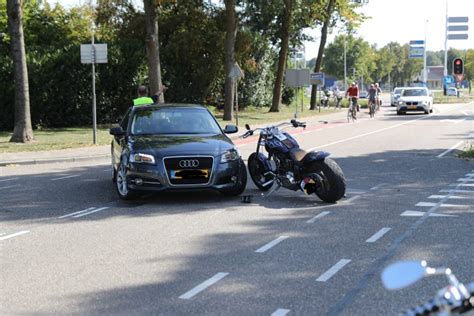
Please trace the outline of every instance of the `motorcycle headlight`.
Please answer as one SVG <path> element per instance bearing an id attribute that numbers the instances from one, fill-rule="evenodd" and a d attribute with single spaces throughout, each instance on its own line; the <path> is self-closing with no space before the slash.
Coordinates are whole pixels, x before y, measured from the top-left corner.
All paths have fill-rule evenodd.
<path id="1" fill-rule="evenodd" d="M 240 152 L 235 148 L 229 150 L 224 152 L 221 156 L 221 161 L 219 162 L 223 163 L 236 160 L 240 158 Z"/>
<path id="2" fill-rule="evenodd" d="M 152 155 L 141 153 L 135 153 L 130 156 L 130 161 L 136 163 L 142 163 L 151 164 L 155 164 L 155 159 Z"/>

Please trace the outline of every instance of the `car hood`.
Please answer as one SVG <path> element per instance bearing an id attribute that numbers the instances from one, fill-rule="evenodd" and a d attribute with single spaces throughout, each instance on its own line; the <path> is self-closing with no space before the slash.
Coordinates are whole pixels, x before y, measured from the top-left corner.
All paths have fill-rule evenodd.
<path id="1" fill-rule="evenodd" d="M 193 155 L 210 155 L 215 157 L 221 154 L 225 151 L 235 147 L 231 140 L 227 136 L 220 134 L 222 135 L 149 135 L 131 136 L 129 139 L 130 146 L 133 152 L 142 152 L 152 154 L 157 158 L 162 158 L 168 156 Z"/>
<path id="2" fill-rule="evenodd" d="M 402 96 L 397 100 L 406 102 L 410 102 L 419 101 L 417 102 L 425 101 L 429 101 L 431 98 L 428 96 L 418 96 L 402 97 Z"/>

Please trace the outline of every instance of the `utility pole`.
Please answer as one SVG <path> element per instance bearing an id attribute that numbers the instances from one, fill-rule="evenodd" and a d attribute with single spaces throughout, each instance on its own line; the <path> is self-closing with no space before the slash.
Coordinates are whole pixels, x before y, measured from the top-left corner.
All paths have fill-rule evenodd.
<path id="1" fill-rule="evenodd" d="M 95 51 L 94 41 L 95 33 L 95 24 L 96 23 L 92 22 L 92 38 L 91 36 L 92 52 L 93 55 L 92 60 L 92 79 L 93 101 L 92 105 L 93 123 L 93 144 L 96 145 L 97 143 L 97 128 L 96 107 L 96 96 L 95 75 L 95 64 L 96 60 Z"/>
<path id="2" fill-rule="evenodd" d="M 346 49 L 347 51 L 346 44 L 346 35 L 344 35 L 344 91 L 347 91 L 347 64 Z"/>
<path id="3" fill-rule="evenodd" d="M 425 23 L 425 34 L 424 45 L 424 49 L 423 60 L 424 58 L 423 64 L 424 62 L 423 71 L 423 83 L 426 88 L 427 86 L 427 52 L 426 54 L 427 48 L 427 26 L 428 20 L 426 20 Z"/>

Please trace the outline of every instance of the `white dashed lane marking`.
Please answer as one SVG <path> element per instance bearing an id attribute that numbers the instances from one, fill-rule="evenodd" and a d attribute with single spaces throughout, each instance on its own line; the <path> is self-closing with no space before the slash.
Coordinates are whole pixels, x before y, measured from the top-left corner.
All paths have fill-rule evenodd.
<path id="1" fill-rule="evenodd" d="M 377 241 L 379 239 L 389 231 L 392 229 L 390 228 L 385 227 L 381 229 L 376 233 L 368 239 L 365 241 L 368 243 L 373 243 Z"/>
<path id="2" fill-rule="evenodd" d="M 99 208 L 93 207 L 91 207 L 86 209 L 72 213 L 68 214 L 58 217 L 58 219 L 62 219 L 70 217 L 77 218 L 91 214 L 102 211 L 109 208 L 110 207 L 103 207 Z"/>
<path id="3" fill-rule="evenodd" d="M 328 211 L 324 211 L 307 221 L 305 222 L 308 223 L 313 223 L 317 220 L 331 213 Z"/>
<path id="4" fill-rule="evenodd" d="M 276 311 L 271 314 L 271 316 L 283 316 L 287 315 L 290 311 L 291 310 L 285 309 L 277 309 Z"/>
<path id="5" fill-rule="evenodd" d="M 276 239 L 270 242 L 256 250 L 254 251 L 258 253 L 263 253 L 265 252 L 279 243 L 288 238 L 290 238 L 287 236 L 281 236 Z"/>
<path id="6" fill-rule="evenodd" d="M 332 277 L 340 270 L 346 265 L 352 261 L 349 259 L 341 259 L 341 260 L 328 270 L 316 279 L 316 281 L 321 282 L 325 282 L 329 280 Z"/>
<path id="7" fill-rule="evenodd" d="M 461 141 L 459 142 L 447 150 L 440 154 L 441 155 L 436 156 L 437 158 L 441 158 L 449 153 L 460 146 L 462 143 L 463 145 L 463 141 Z"/>
<path id="8" fill-rule="evenodd" d="M 400 216 L 411 217 L 422 217 L 428 212 L 417 211 L 411 210 L 407 210 L 400 214 Z M 457 217 L 456 215 L 452 215 L 435 213 L 431 213 L 427 216 L 434 217 Z"/>
<path id="9" fill-rule="evenodd" d="M 218 282 L 229 274 L 229 273 L 224 272 L 220 272 L 215 275 L 209 279 L 195 287 L 189 291 L 179 297 L 181 299 L 189 299 L 208 288 L 209 287 Z"/>
<path id="10" fill-rule="evenodd" d="M 432 199 L 468 199 L 469 197 L 464 196 L 452 195 L 432 195 L 427 198 Z"/>

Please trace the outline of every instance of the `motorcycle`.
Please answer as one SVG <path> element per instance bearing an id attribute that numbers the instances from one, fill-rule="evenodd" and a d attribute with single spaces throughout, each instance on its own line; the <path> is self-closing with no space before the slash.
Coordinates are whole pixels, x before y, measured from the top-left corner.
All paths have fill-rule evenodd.
<path id="1" fill-rule="evenodd" d="M 458 280 L 449 268 L 436 268 L 428 267 L 426 261 L 402 261 L 393 264 L 384 269 L 381 276 L 384 287 L 390 290 L 398 290 L 410 286 L 426 276 L 433 275 L 446 275 L 450 284 L 442 289 L 438 291 L 437 295 L 430 301 L 417 307 L 405 311 L 402 315 L 441 315 L 460 314 L 465 313 L 474 309 L 474 281 L 466 286 Z"/>
<path id="2" fill-rule="evenodd" d="M 253 129 L 246 123 L 247 132 L 241 138 L 246 138 L 259 131 L 256 151 L 248 157 L 248 169 L 252 180 L 261 191 L 268 191 L 267 196 L 281 187 L 295 191 L 301 190 L 307 194 L 315 193 L 322 201 L 333 203 L 342 198 L 345 194 L 346 185 L 343 172 L 337 163 L 328 157 L 330 153 L 322 151 L 308 152 L 301 150 L 296 140 L 287 133 L 279 129 L 284 126 L 302 127 L 306 129 L 306 123 L 293 120 L 273 126 Z M 262 152 L 262 147 L 266 149 L 267 155 Z"/>

